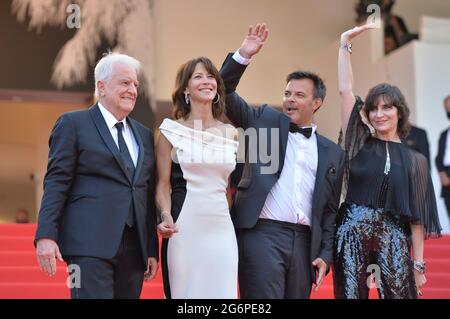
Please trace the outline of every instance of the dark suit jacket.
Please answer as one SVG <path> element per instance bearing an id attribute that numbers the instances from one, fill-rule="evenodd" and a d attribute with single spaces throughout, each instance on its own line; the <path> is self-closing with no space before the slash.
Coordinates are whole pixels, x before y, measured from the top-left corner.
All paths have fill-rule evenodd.
<path id="1" fill-rule="evenodd" d="M 152 131 L 129 117 L 128 121 L 139 147 L 139 155 L 134 180 L 130 179 L 120 158 L 118 147 L 115 143 L 97 104 L 88 109 L 63 114 L 57 121 L 52 131 L 49 142 L 49 158 L 47 171 L 44 181 L 44 193 L 38 220 L 38 226 L 35 239 L 50 238 L 57 242 L 63 256 L 88 256 L 109 259 L 113 257 L 118 250 L 130 206 L 133 202 L 135 213 L 135 226 L 138 231 L 143 258 L 146 265 L 148 257 L 158 257 L 158 242 L 157 237 L 154 199 L 155 181 L 155 164 Z"/>
<path id="2" fill-rule="evenodd" d="M 426 131 L 422 129 L 412 125 L 409 134 L 406 138 L 406 144 L 411 148 L 422 154 L 426 157 L 429 169 L 430 169 L 430 161 L 429 146 Z"/>
<path id="3" fill-rule="evenodd" d="M 436 165 L 438 172 L 445 172 L 450 178 L 450 167 L 444 165 L 444 162 L 443 162 L 445 154 L 447 139 L 447 134 L 448 130 L 446 130 L 441 133 L 439 140 L 438 149 L 438 153 L 435 160 Z M 441 197 L 449 197 L 450 195 L 450 187 L 442 187 L 441 192 Z"/>
<path id="4" fill-rule="evenodd" d="M 247 146 L 246 160 L 232 211 L 237 228 L 252 228 L 256 224 L 268 194 L 279 178 L 283 167 L 289 131 L 290 118 L 286 115 L 267 105 L 263 105 L 258 108 L 251 108 L 235 91 L 241 77 L 246 67 L 234 61 L 231 54 L 229 54 L 220 71 L 226 87 L 226 106 L 227 116 L 234 125 L 245 130 L 249 128 L 265 129 L 268 134 L 258 134 L 258 146 L 261 138 L 266 138 L 269 149 L 268 153 L 277 154 L 279 166 L 277 171 L 272 174 L 261 174 L 261 168 L 271 165 L 263 162 L 258 154 L 256 163 L 249 163 L 249 155 Z M 318 163 L 312 209 L 312 220 L 311 261 L 320 256 L 329 266 L 332 261 L 333 240 L 335 231 L 335 221 L 338 208 L 342 182 L 344 158 L 344 154 L 339 146 L 317 133 L 318 157 Z M 278 142 L 274 149 L 270 149 L 271 143 L 272 128 L 279 128 L 279 135 Z"/>

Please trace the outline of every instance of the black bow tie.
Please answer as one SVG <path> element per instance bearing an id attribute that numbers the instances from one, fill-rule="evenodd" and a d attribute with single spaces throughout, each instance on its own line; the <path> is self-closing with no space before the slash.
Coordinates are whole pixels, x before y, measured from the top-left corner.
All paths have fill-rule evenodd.
<path id="1" fill-rule="evenodd" d="M 294 133 L 299 133 L 303 134 L 306 138 L 310 138 L 312 134 L 313 129 L 312 128 L 312 127 L 301 128 L 296 125 L 292 123 L 290 123 L 290 125 L 289 132 Z"/>

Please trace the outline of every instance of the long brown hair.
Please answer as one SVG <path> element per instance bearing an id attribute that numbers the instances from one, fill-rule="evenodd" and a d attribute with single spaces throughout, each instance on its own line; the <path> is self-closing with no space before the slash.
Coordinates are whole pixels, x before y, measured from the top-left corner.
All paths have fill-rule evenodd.
<path id="1" fill-rule="evenodd" d="M 217 85 L 217 93 L 219 94 L 220 98 L 216 95 L 214 101 L 212 105 L 212 113 L 214 118 L 217 119 L 221 117 L 225 110 L 225 87 L 219 72 L 210 59 L 204 57 L 200 57 L 188 61 L 181 66 L 178 71 L 176 77 L 175 88 L 172 94 L 173 110 L 175 119 L 184 118 L 185 120 L 191 111 L 191 105 L 186 103 L 184 93 L 190 79 L 191 78 L 198 63 L 202 63 L 206 70 L 216 79 Z"/>

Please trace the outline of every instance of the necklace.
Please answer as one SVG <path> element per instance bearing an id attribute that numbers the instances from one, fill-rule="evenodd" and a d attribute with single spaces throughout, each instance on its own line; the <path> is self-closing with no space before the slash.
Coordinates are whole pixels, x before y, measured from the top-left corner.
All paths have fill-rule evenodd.
<path id="1" fill-rule="evenodd" d="M 388 142 L 385 143 L 386 147 L 386 154 L 387 154 L 386 158 L 386 162 L 384 170 L 384 174 L 387 175 L 389 174 L 391 165 L 389 149 L 388 144 Z"/>

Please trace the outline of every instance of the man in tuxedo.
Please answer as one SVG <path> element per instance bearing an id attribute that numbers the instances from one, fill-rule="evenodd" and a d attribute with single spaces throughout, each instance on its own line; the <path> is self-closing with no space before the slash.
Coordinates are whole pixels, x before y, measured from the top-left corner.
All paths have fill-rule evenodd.
<path id="1" fill-rule="evenodd" d="M 236 53 L 228 55 L 220 71 L 225 84 L 227 115 L 233 124 L 245 130 L 257 129 L 256 140 L 247 135 L 245 155 L 246 159 L 233 207 L 234 222 L 237 229 L 239 252 L 239 285 L 242 298 L 309 298 L 313 282 L 319 288 L 332 262 L 333 239 L 342 181 L 344 157 L 343 151 L 334 143 L 317 133 L 317 127 L 312 122 L 314 113 L 322 105 L 326 90 L 322 80 L 316 74 L 300 71 L 289 74 L 283 100 L 283 113 L 265 104 L 257 108 L 251 108 L 235 91 L 249 61 L 262 47 L 269 33 L 265 25 L 258 24 L 255 28 L 251 27 L 241 46 Z M 262 153 L 271 155 L 271 160 L 268 164 Z M 269 145 L 271 150 L 261 149 L 261 145 Z M 256 149 L 258 157 L 253 156 Z"/>
<path id="2" fill-rule="evenodd" d="M 35 238 L 38 262 L 43 270 L 52 277 L 56 271 L 56 258 L 66 261 L 72 274 L 71 298 L 139 298 L 144 279 L 149 280 L 155 276 L 157 269 L 158 247 L 154 200 L 155 179 L 153 139 L 152 132 L 138 122 L 128 117 L 136 102 L 140 64 L 136 59 L 126 55 L 110 53 L 101 59 L 95 69 L 96 94 L 99 102 L 88 109 L 63 114 L 57 121 L 51 134 L 48 166 L 44 181 L 44 191 Z"/>
<path id="3" fill-rule="evenodd" d="M 429 169 L 430 171 L 430 161 L 429 146 L 428 141 L 427 134 L 425 130 L 415 126 L 411 125 L 411 127 L 410 131 L 408 135 L 405 139 L 404 142 L 411 148 L 420 153 L 426 157 Z"/>
<path id="4" fill-rule="evenodd" d="M 441 184 L 441 196 L 444 200 L 449 218 L 450 218 L 450 148 L 449 144 L 450 138 L 449 136 L 450 132 L 448 128 L 442 132 L 439 139 L 438 149 L 438 153 L 435 160 L 436 166 L 439 173 L 440 180 Z M 450 95 L 444 99 L 444 107 L 448 118 L 450 121 Z"/>

